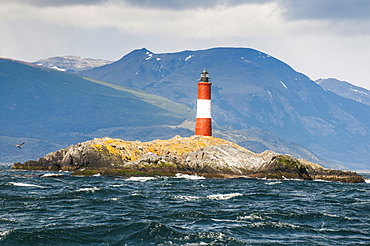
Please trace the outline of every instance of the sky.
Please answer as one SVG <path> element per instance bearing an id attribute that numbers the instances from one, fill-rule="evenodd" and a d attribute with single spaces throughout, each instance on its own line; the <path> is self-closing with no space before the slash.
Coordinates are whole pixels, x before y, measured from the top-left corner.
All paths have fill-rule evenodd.
<path id="1" fill-rule="evenodd" d="M 308 76 L 313 80 L 321 78 L 335 78 L 370 89 L 370 0 L 364 0 L 0 0 L 0 56 L 30 62 L 49 57 L 71 55 L 115 61 L 135 49 L 146 48 L 155 53 L 163 53 L 205 49 L 216 47 L 237 47 L 252 48 L 268 54 L 288 64 L 295 70 Z"/>

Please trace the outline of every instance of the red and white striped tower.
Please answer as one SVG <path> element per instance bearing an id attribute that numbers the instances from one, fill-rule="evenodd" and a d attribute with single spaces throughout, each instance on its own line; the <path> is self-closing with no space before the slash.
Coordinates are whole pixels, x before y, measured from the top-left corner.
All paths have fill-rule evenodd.
<path id="1" fill-rule="evenodd" d="M 198 84 L 198 94 L 197 105 L 196 122 L 195 135 L 212 136 L 212 132 L 211 111 L 211 84 L 209 80 L 209 74 L 205 68 L 201 74 L 200 81 Z"/>

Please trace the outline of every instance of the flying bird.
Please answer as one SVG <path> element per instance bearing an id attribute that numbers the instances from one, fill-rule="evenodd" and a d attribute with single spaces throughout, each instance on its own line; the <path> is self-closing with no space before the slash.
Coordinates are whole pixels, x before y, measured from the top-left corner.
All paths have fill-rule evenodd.
<path id="1" fill-rule="evenodd" d="M 21 147 L 26 143 L 24 142 L 20 144 L 17 144 L 13 145 L 21 149 Z"/>

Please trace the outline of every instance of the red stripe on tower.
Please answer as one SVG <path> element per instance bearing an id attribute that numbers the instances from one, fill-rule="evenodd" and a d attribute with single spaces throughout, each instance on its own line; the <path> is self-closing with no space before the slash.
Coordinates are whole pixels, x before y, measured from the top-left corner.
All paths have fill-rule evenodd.
<path id="1" fill-rule="evenodd" d="M 211 111 L 211 84 L 209 80 L 209 73 L 208 73 L 205 68 L 201 74 L 200 81 L 199 83 L 198 81 L 198 94 L 197 107 L 196 122 L 195 135 L 210 136 L 212 136 L 212 132 Z"/>

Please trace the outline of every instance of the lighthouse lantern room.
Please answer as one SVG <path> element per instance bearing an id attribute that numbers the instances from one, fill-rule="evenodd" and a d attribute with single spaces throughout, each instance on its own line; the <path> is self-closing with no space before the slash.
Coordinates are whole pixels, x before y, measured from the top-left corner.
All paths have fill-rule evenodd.
<path id="1" fill-rule="evenodd" d="M 198 92 L 197 107 L 196 122 L 195 135 L 212 136 L 211 107 L 211 85 L 209 75 L 205 68 L 201 74 L 200 79 L 198 83 Z"/>

